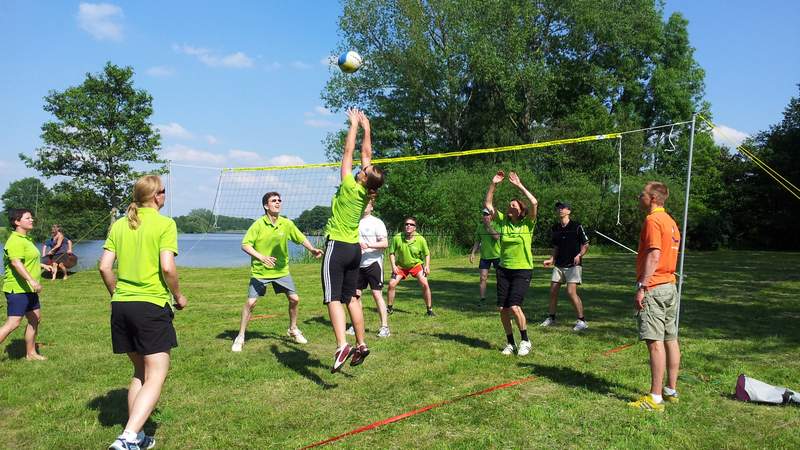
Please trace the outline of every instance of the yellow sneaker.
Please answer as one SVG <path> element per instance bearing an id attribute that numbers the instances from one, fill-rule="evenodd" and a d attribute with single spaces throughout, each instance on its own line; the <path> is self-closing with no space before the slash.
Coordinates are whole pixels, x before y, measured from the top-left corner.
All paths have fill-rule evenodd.
<path id="1" fill-rule="evenodd" d="M 664 403 L 656 403 L 649 394 L 648 394 L 641 397 L 637 400 L 633 402 L 629 402 L 628 405 L 633 408 L 638 409 L 646 410 L 650 411 L 663 412 L 665 409 Z"/>
<path id="2" fill-rule="evenodd" d="M 663 397 L 664 401 L 672 403 L 678 403 L 679 401 L 679 396 L 677 391 L 676 391 L 672 394 L 663 393 Z"/>

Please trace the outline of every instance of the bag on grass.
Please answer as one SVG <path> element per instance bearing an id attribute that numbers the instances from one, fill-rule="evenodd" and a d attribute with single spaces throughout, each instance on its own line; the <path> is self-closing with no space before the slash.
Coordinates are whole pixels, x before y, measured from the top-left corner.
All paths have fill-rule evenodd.
<path id="1" fill-rule="evenodd" d="M 752 378 L 740 373 L 737 382 L 735 396 L 737 400 L 749 402 L 757 402 L 775 404 L 788 404 L 792 403 L 796 405 L 800 404 L 800 393 L 795 392 L 784 387 L 774 386 Z"/>

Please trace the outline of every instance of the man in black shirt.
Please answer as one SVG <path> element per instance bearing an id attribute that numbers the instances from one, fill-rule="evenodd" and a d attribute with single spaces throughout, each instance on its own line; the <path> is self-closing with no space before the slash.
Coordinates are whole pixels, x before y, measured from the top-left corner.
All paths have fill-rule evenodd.
<path id="1" fill-rule="evenodd" d="M 578 316 L 573 331 L 581 331 L 588 328 L 584 315 L 582 302 L 577 292 L 577 285 L 582 283 L 582 258 L 588 250 L 589 245 L 587 236 L 580 223 L 570 220 L 571 206 L 568 202 L 558 202 L 554 205 L 560 220 L 554 224 L 551 230 L 552 234 L 551 243 L 553 247 L 551 257 L 543 262 L 545 267 L 553 267 L 550 292 L 549 315 L 539 326 L 547 327 L 554 325 L 556 321 L 556 305 L 561 284 L 566 283 L 568 293 Z"/>

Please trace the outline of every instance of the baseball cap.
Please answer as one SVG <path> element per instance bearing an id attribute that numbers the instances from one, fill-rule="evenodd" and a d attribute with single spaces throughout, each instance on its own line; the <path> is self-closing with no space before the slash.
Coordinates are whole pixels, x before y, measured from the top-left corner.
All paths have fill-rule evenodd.
<path id="1" fill-rule="evenodd" d="M 555 209 L 561 209 L 565 208 L 570 210 L 572 209 L 570 203 L 562 201 L 557 201 L 555 204 Z"/>

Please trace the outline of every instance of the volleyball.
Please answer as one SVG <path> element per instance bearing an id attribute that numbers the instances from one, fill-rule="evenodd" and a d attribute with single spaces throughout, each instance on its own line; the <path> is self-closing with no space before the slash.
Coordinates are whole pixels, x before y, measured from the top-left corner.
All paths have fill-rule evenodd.
<path id="1" fill-rule="evenodd" d="M 339 56 L 338 65 L 341 70 L 346 73 L 352 73 L 357 71 L 360 67 L 362 63 L 362 58 L 359 54 L 354 51 L 348 51 Z"/>

